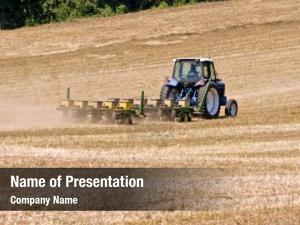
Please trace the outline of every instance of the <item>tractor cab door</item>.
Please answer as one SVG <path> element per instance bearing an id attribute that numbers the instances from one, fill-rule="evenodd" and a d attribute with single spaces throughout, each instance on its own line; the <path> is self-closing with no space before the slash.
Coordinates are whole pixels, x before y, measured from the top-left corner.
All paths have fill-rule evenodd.
<path id="1" fill-rule="evenodd" d="M 215 70 L 213 62 L 207 61 L 203 62 L 202 61 L 203 69 L 203 74 L 202 72 L 204 79 L 209 79 L 212 75 L 212 78 L 210 79 L 215 80 L 217 79 Z"/>

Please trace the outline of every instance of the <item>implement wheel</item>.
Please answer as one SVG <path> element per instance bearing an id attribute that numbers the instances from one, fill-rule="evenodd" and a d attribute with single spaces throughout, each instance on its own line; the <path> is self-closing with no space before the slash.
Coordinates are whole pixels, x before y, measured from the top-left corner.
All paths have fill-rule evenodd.
<path id="1" fill-rule="evenodd" d="M 178 117 L 176 110 L 173 109 L 170 116 L 171 116 L 171 120 L 174 121 L 176 121 L 177 115 Z"/>
<path id="2" fill-rule="evenodd" d="M 131 125 L 133 124 L 133 120 L 131 116 L 129 116 L 125 121 L 126 124 Z"/>

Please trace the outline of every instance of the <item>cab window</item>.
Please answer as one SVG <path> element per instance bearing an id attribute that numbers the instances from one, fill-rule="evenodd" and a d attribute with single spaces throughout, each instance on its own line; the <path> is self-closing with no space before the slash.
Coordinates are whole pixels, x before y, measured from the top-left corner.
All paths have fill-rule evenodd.
<path id="1" fill-rule="evenodd" d="M 203 62 L 203 74 L 205 79 L 209 79 L 210 77 L 211 76 L 212 76 L 212 80 L 215 80 L 216 78 L 216 74 L 213 63 L 211 62 Z"/>
<path id="2" fill-rule="evenodd" d="M 203 65 L 203 75 L 205 79 L 209 79 L 210 75 L 209 70 L 209 63 L 208 62 L 204 62 Z"/>
<path id="3" fill-rule="evenodd" d="M 210 63 L 210 73 L 212 77 L 213 80 L 217 79 L 216 78 L 216 74 L 215 70 L 214 65 L 213 63 Z"/>

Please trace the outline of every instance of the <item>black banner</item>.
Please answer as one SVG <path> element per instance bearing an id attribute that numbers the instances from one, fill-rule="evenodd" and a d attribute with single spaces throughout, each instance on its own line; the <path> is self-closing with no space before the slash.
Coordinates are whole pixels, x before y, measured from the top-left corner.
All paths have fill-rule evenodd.
<path id="1" fill-rule="evenodd" d="M 220 206 L 216 198 L 210 198 L 210 196 L 216 196 L 222 187 L 222 177 L 227 171 L 220 169 L 147 169 L 141 168 L 137 169 L 129 168 L 124 169 L 118 168 L 114 168 L 62 169 L 45 168 L 23 169 L 3 169 L 0 169 L 0 210 L 53 210 L 74 211 L 101 210 L 110 211 L 115 210 L 120 211 L 124 210 L 129 211 L 144 210 L 159 211 L 190 210 L 217 210 Z"/>

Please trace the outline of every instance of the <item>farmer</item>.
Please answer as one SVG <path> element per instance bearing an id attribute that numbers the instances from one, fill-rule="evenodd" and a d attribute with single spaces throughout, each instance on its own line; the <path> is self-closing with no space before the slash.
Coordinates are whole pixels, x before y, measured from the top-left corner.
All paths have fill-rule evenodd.
<path id="1" fill-rule="evenodd" d="M 192 63 L 189 71 L 187 75 L 188 80 L 198 80 L 199 78 L 199 74 L 196 69 L 196 65 Z"/>

